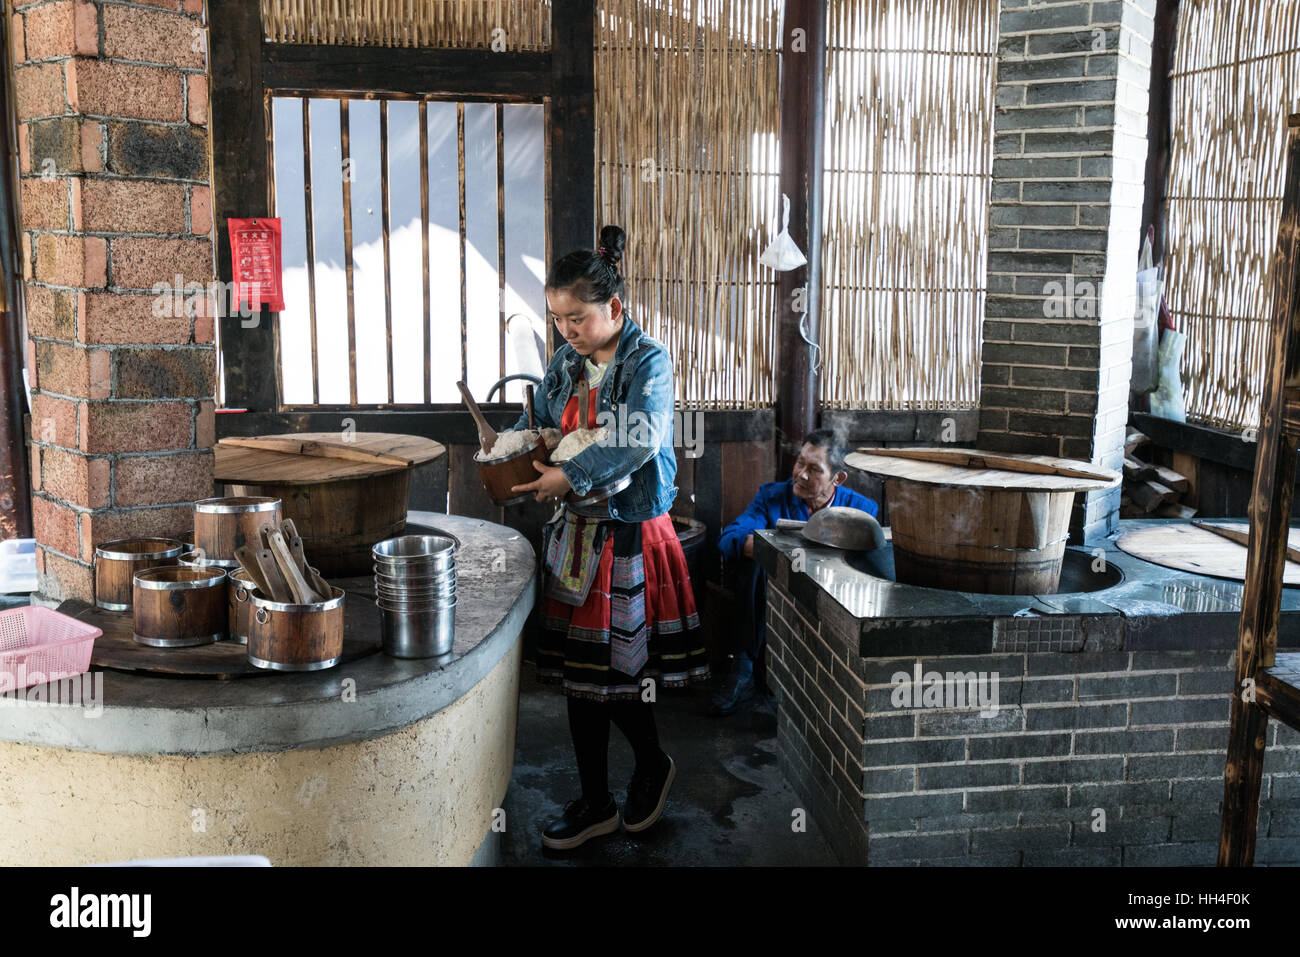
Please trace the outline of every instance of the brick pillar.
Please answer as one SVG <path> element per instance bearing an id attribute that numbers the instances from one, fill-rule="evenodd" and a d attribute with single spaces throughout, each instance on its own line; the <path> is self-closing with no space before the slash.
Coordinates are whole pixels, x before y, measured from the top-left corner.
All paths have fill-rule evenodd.
<path id="1" fill-rule="evenodd" d="M 984 335 L 979 446 L 990 449 L 1072 457 L 1119 469 L 1122 463 L 1127 407 L 1145 159 L 1150 57 L 1155 0 L 1049 3 L 1032 0 L 1003 0 L 1001 6 L 987 296 Z M 1117 527 L 1119 488 L 1107 493 L 1077 497 L 1072 532 L 1080 539 L 1103 535 Z"/>
<path id="2" fill-rule="evenodd" d="M 149 0 L 149 6 L 75 0 L 13 0 L 12 9 L 20 138 L 21 201 L 28 338 L 27 369 L 32 392 L 32 472 L 40 599 L 91 598 L 93 549 L 101 541 L 122 537 L 179 533 L 191 526 L 192 500 L 211 494 L 215 358 L 213 321 L 154 289 L 158 283 L 209 283 L 214 279 L 208 163 L 206 41 L 202 0 Z"/>

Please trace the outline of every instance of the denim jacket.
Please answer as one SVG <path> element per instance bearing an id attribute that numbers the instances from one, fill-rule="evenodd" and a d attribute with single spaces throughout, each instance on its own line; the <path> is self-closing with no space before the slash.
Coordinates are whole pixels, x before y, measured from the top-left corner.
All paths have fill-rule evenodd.
<path id="1" fill-rule="evenodd" d="M 560 466 L 574 491 L 581 495 L 631 474 L 631 486 L 613 496 L 609 503 L 610 517 L 626 522 L 642 522 L 666 513 L 676 497 L 673 411 L 674 403 L 673 365 L 665 346 L 643 332 L 626 312 L 616 352 L 600 383 L 596 410 L 598 425 L 609 425 L 610 435 L 606 441 L 590 446 Z M 535 423 L 538 428 L 559 428 L 564 410 L 576 381 L 582 377 L 584 357 L 567 343 L 555 351 L 535 395 Z M 528 428 L 526 413 L 514 425 L 515 430 Z"/>

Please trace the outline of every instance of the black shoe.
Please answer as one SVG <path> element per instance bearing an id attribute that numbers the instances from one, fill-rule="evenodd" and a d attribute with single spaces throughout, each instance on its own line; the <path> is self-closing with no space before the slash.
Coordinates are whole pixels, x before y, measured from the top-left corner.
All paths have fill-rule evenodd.
<path id="1" fill-rule="evenodd" d="M 644 775 L 635 773 L 629 785 L 624 810 L 623 829 L 635 833 L 648 829 L 662 816 L 669 790 L 675 777 L 675 764 L 669 756 L 665 755 L 666 764 L 658 772 Z"/>
<path id="2" fill-rule="evenodd" d="M 756 697 L 757 691 L 752 673 L 745 672 L 734 675 L 725 688 L 711 700 L 709 714 L 713 716 L 726 716 L 734 713 Z"/>
<path id="3" fill-rule="evenodd" d="M 618 807 L 611 797 L 605 807 L 593 809 L 583 797 L 566 804 L 561 817 L 554 820 L 545 828 L 541 841 L 545 847 L 558 850 L 567 850 L 577 848 L 591 838 L 612 833 L 618 829 L 620 822 Z"/>

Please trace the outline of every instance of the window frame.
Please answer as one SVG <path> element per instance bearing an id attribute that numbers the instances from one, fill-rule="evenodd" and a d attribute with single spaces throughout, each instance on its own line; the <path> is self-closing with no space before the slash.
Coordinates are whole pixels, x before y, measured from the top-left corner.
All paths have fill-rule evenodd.
<path id="1" fill-rule="evenodd" d="M 391 97 L 441 101 L 542 104 L 544 112 L 547 256 L 552 249 L 591 248 L 595 238 L 595 174 L 594 79 L 595 0 L 555 0 L 551 8 L 551 50 L 520 51 L 286 44 L 265 42 L 260 4 L 246 0 L 208 0 L 211 79 L 212 184 L 215 214 L 217 279 L 228 283 L 232 278 L 227 219 L 270 215 L 273 208 L 271 98 L 277 96 Z M 219 370 L 224 382 L 224 408 L 269 412 L 368 410 L 450 410 L 455 404 L 286 405 L 282 402 L 278 323 L 273 314 L 262 309 L 256 325 L 247 328 L 238 315 L 220 317 Z"/>

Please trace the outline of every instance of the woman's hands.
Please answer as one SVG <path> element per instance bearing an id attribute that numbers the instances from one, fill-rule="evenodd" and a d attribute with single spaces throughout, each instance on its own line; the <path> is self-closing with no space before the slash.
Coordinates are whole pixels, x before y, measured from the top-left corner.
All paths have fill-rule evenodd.
<path id="1" fill-rule="evenodd" d="M 558 500 L 572 490 L 570 483 L 560 467 L 547 465 L 534 460 L 533 465 L 542 474 L 534 482 L 513 486 L 510 491 L 517 493 L 533 492 L 536 501 L 541 502 L 552 500 Z"/>

